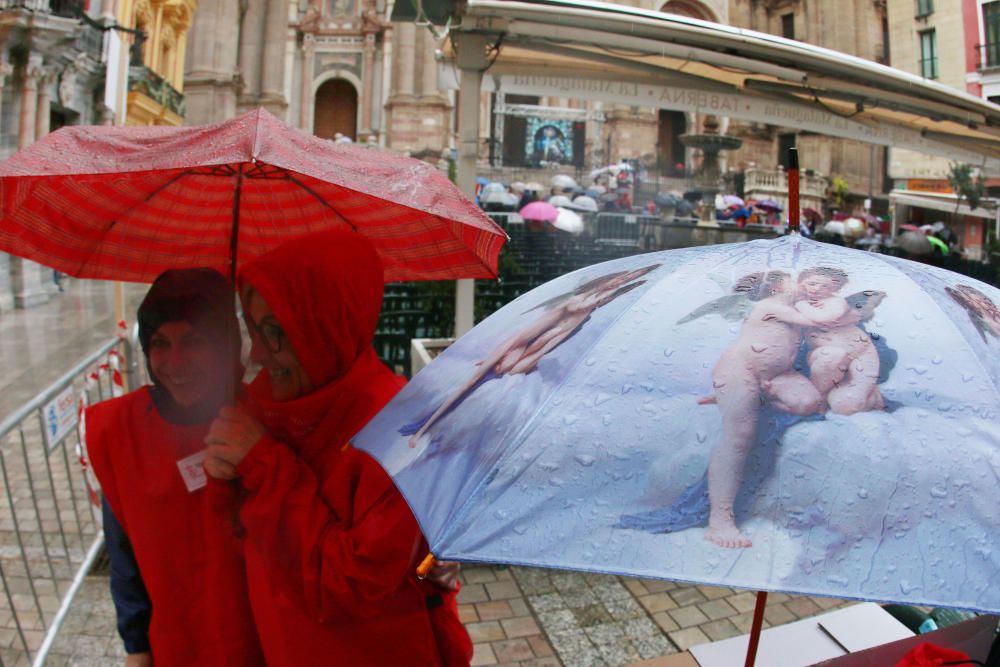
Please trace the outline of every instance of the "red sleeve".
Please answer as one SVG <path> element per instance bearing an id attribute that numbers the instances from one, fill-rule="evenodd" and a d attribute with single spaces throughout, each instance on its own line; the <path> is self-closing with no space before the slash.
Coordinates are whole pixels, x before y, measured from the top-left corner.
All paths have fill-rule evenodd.
<path id="1" fill-rule="evenodd" d="M 248 494 L 240 514 L 250 545 L 265 559 L 269 572 L 293 593 L 298 592 L 305 607 L 325 620 L 336 614 L 362 615 L 378 613 L 378 604 L 371 604 L 401 589 L 427 551 L 416 521 L 401 495 L 378 464 L 359 452 L 349 451 L 339 455 L 349 457 L 335 466 L 338 472 L 321 484 L 312 469 L 287 446 L 267 436 L 253 448 L 237 469 Z M 351 516 L 338 516 L 335 507 Z"/>

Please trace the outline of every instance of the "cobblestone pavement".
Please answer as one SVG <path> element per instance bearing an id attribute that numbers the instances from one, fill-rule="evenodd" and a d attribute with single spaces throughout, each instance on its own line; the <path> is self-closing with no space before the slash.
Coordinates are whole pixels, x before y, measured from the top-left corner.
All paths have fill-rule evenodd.
<path id="1" fill-rule="evenodd" d="M 644 667 L 655 667 L 655 658 L 676 653 L 698 644 L 748 633 L 756 595 L 751 592 L 716 587 L 685 585 L 664 581 L 512 567 L 475 565 L 464 568 L 459 611 L 476 647 L 472 665 L 495 665 L 506 667 L 624 667 L 642 662 Z M 124 654 L 116 634 L 107 576 L 91 576 L 80 590 L 45 663 L 57 667 L 109 667 L 122 664 Z M 783 624 L 848 604 L 843 600 L 771 594 L 765 614 L 765 627 Z M 0 648 L 3 665 L 28 665 L 28 661 L 10 648 Z"/>
<path id="2" fill-rule="evenodd" d="M 752 592 L 641 579 L 522 568 L 477 565 L 465 567 L 459 610 L 476 646 L 473 664 L 530 667 L 617 667 L 649 660 L 643 667 L 654 667 L 657 657 L 673 654 L 697 644 L 747 633 L 755 598 Z M 26 456 L 10 454 L 11 443 L 1 443 L 10 494 L 32 576 L 30 583 L 24 569 L 12 515 L 0 511 L 0 562 L 12 600 L 0 599 L 0 666 L 17 667 L 29 665 L 11 608 L 18 609 L 25 641 L 33 651 L 39 646 L 73 575 L 71 563 L 79 563 L 93 533 L 84 526 L 82 538 L 66 545 L 56 531 L 57 521 L 79 523 L 78 512 L 87 524 L 89 509 L 83 488 L 64 490 L 62 462 L 49 473 L 40 441 L 28 439 Z M 0 420 L 40 391 L 114 333 L 110 284 L 70 280 L 67 292 L 34 309 L 2 314 L 0 329 Z M 78 593 L 50 651 L 46 665 L 85 667 L 122 665 L 123 657 L 105 575 L 88 576 Z M 847 603 L 839 600 L 771 594 L 765 617 L 766 626 L 788 623 Z M 133 312 L 145 288 L 132 285 L 127 288 L 128 312 Z M 36 480 L 33 493 L 27 478 Z"/>

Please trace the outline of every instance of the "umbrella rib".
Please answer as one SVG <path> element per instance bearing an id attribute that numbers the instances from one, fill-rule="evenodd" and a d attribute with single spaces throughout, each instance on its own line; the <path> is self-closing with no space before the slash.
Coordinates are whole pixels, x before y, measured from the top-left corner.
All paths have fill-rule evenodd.
<path id="1" fill-rule="evenodd" d="M 143 201 L 148 202 L 158 194 L 176 182 L 183 177 L 195 173 L 190 168 L 177 174 L 148 194 Z M 89 253 L 86 259 L 79 262 L 77 272 L 81 271 L 83 267 L 87 265 L 99 251 L 102 244 L 95 244 Z M 116 219 L 111 221 L 101 234 L 104 239 L 115 227 L 120 221 Z"/>
<path id="2" fill-rule="evenodd" d="M 354 224 L 349 221 L 333 207 L 323 198 L 310 188 L 299 180 L 290 174 L 286 173 L 285 178 L 291 181 L 317 200 L 322 205 L 326 207 L 330 210 L 344 223 L 351 227 L 352 231 L 358 232 L 358 228 Z"/>
<path id="3" fill-rule="evenodd" d="M 144 202 L 149 202 L 154 197 L 164 190 L 172 185 L 184 176 L 190 175 L 195 172 L 189 168 L 179 173 L 158 187 L 145 197 Z M 118 221 L 114 221 L 112 225 L 116 224 Z"/>

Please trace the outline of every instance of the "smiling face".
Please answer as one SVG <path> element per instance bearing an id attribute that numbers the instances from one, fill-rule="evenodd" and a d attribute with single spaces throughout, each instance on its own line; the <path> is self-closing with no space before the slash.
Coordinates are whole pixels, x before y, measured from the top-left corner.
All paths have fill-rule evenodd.
<path id="1" fill-rule="evenodd" d="M 225 389 L 223 380 L 228 366 L 228 353 L 222 346 L 197 330 L 192 324 L 186 321 L 165 322 L 152 334 L 148 346 L 148 357 L 150 370 L 160 385 L 168 391 L 176 403 L 183 407 L 191 407 L 216 400 Z"/>
<path id="2" fill-rule="evenodd" d="M 268 305 L 256 290 L 249 286 L 240 291 L 244 316 L 251 339 L 251 359 L 260 364 L 269 375 L 273 401 L 289 401 L 310 393 L 314 388 L 305 370 L 302 366 L 284 332 Z"/>

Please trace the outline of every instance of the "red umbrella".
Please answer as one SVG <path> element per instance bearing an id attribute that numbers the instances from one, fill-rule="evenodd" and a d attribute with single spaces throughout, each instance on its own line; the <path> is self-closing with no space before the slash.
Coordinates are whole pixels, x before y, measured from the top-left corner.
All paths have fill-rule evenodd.
<path id="1" fill-rule="evenodd" d="M 900 230 L 916 232 L 920 232 L 920 228 L 918 226 L 911 224 L 902 224 L 898 226 Z"/>
<path id="2" fill-rule="evenodd" d="M 286 240 L 322 229 L 345 226 L 374 241 L 385 265 L 385 281 L 495 277 L 497 257 L 506 235 L 432 165 L 378 150 L 324 140 L 293 129 L 265 111 L 258 110 L 216 125 L 193 127 L 68 127 L 52 133 L 0 165 L 0 249 L 50 266 L 73 276 L 149 282 L 166 268 L 208 265 L 226 273 Z"/>

